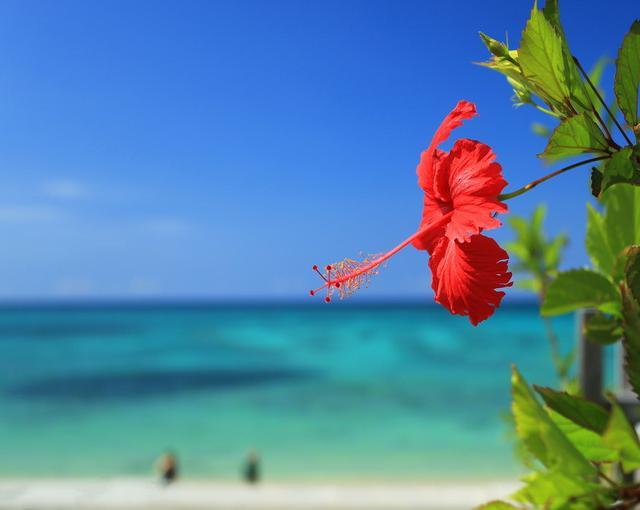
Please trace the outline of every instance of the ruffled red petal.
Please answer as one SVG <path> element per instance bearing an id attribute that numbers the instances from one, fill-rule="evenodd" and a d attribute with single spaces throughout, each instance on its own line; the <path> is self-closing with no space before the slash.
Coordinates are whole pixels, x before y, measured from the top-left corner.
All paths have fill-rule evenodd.
<path id="1" fill-rule="evenodd" d="M 428 225 L 436 222 L 442 218 L 449 211 L 441 206 L 438 202 L 434 200 L 425 192 L 423 203 L 423 211 L 422 218 L 419 230 L 421 230 Z M 447 226 L 438 227 L 439 232 L 429 232 L 413 241 L 412 244 L 416 249 L 423 250 L 432 251 L 439 238 L 445 235 Z"/>
<path id="2" fill-rule="evenodd" d="M 512 286 L 511 274 L 508 270 L 508 254 L 492 239 L 483 235 L 474 235 L 466 242 L 453 241 L 446 237 L 441 237 L 435 246 L 429 264 L 432 274 L 432 287 L 435 293 L 435 300 L 449 310 L 453 314 L 468 316 L 470 321 L 474 326 L 491 316 L 502 300 L 504 293 L 495 289 Z"/>
<path id="3" fill-rule="evenodd" d="M 445 203 L 453 212 L 451 221 L 446 228 L 446 236 L 452 240 L 467 241 L 472 235 L 479 234 L 482 230 L 496 228 L 502 224 L 493 215 L 508 212 L 507 205 L 496 198 L 508 184 L 503 178 L 501 166 L 495 162 L 495 155 L 490 147 L 474 140 L 462 139 L 456 141 L 454 147 L 439 163 L 434 183 L 440 196 L 444 197 Z M 430 221 L 428 216 L 436 205 L 443 204 L 439 200 L 435 204 L 425 208 L 422 221 Z M 425 193 L 425 204 L 428 198 Z"/>
<path id="4" fill-rule="evenodd" d="M 430 145 L 421 155 L 421 160 L 417 167 L 418 183 L 425 192 L 432 191 L 428 188 L 433 181 L 433 173 L 434 163 L 446 153 L 437 149 L 438 146 L 448 138 L 452 130 L 462 125 L 463 120 L 469 119 L 476 115 L 476 108 L 474 104 L 467 101 L 461 100 L 451 112 L 444 119 L 434 135 Z"/>

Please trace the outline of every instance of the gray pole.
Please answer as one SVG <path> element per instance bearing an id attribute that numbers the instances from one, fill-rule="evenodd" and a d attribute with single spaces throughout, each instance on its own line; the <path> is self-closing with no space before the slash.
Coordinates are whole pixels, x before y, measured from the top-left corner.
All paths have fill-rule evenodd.
<path id="1" fill-rule="evenodd" d="M 593 310 L 582 310 L 578 315 L 578 369 L 579 387 L 584 398 L 599 403 L 604 403 L 605 401 L 603 394 L 603 373 L 604 371 L 602 346 L 593 342 L 588 341 L 585 334 L 585 321 L 593 314 Z"/>

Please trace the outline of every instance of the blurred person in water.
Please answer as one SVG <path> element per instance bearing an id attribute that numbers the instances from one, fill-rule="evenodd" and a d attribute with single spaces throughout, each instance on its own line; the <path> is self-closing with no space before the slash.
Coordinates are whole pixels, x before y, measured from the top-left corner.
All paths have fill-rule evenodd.
<path id="1" fill-rule="evenodd" d="M 175 481 L 178 475 L 178 463 L 176 455 L 172 451 L 168 450 L 160 456 L 156 462 L 155 467 L 160 479 L 161 484 L 168 485 Z"/>
<path id="2" fill-rule="evenodd" d="M 260 480 L 260 457 L 258 451 L 251 449 L 247 454 L 243 470 L 243 477 L 245 481 L 249 484 L 257 484 Z"/>

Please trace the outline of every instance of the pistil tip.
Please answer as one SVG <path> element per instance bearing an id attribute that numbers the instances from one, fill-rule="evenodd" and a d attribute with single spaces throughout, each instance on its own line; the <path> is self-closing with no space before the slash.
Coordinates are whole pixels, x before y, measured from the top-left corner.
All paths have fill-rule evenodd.
<path id="1" fill-rule="evenodd" d="M 331 303 L 331 299 L 328 295 L 326 298 L 325 296 L 325 302 L 329 303 L 330 301 Z"/>
<path id="2" fill-rule="evenodd" d="M 318 266 L 317 265 L 313 265 L 312 270 L 316 271 L 318 270 Z"/>
<path id="3" fill-rule="evenodd" d="M 312 297 L 313 296 L 315 295 L 315 291 L 314 290 L 310 290 L 309 293 Z"/>
<path id="4" fill-rule="evenodd" d="M 328 271 L 332 270 L 332 266 L 331 265 L 327 265 L 326 268 L 327 272 Z"/>

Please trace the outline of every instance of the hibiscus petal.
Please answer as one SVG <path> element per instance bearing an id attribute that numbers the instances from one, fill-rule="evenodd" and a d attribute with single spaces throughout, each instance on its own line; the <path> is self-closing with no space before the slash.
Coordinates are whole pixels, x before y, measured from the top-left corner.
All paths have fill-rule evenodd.
<path id="1" fill-rule="evenodd" d="M 421 230 L 429 224 L 434 223 L 442 218 L 448 211 L 442 208 L 439 202 L 432 197 L 429 193 L 425 192 L 424 195 L 422 218 L 419 230 Z M 416 249 L 431 251 L 436 242 L 441 237 L 445 235 L 445 226 L 438 228 L 439 232 L 429 232 L 413 241 L 413 245 Z"/>
<path id="2" fill-rule="evenodd" d="M 511 274 L 508 270 L 508 254 L 492 239 L 483 235 L 475 235 L 467 242 L 461 243 L 442 237 L 433 250 L 429 264 L 432 274 L 432 287 L 435 293 L 435 300 L 448 309 L 453 314 L 468 316 L 470 321 L 474 326 L 491 316 L 502 300 L 504 293 L 495 289 L 512 286 Z"/>
<path id="3" fill-rule="evenodd" d="M 477 114 L 475 105 L 469 101 L 460 100 L 456 106 L 445 118 L 437 130 L 432 140 L 430 145 L 421 155 L 421 159 L 417 168 L 418 182 L 420 187 L 426 192 L 433 181 L 434 164 L 447 153 L 436 148 L 448 138 L 452 130 L 462 125 L 462 121 L 471 118 Z"/>
<path id="4" fill-rule="evenodd" d="M 508 213 L 507 205 L 496 198 L 508 184 L 503 178 L 501 166 L 495 162 L 495 155 L 490 147 L 480 142 L 467 139 L 456 140 L 453 148 L 440 163 L 436 180 L 436 186 L 440 191 L 440 195 L 446 197 L 446 202 L 450 204 L 453 211 L 452 219 L 446 230 L 446 234 L 451 240 L 466 241 L 473 235 L 478 234 L 483 230 L 500 227 L 501 223 L 493 216 L 497 213 Z M 427 209 L 426 202 L 428 197 L 425 193 L 425 215 Z M 433 210 L 432 205 L 429 210 Z"/>

